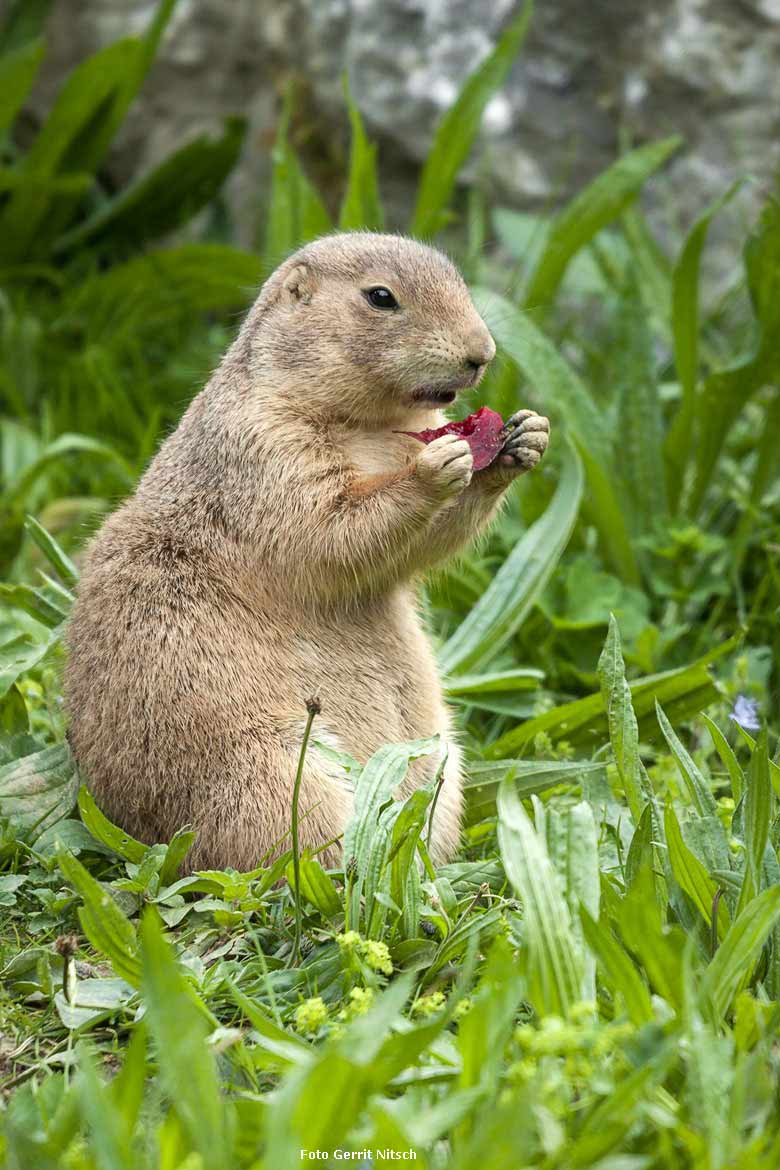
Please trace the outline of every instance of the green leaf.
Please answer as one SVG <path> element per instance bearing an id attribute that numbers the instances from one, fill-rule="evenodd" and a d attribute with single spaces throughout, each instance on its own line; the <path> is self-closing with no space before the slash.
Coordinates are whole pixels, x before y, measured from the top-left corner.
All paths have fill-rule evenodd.
<path id="1" fill-rule="evenodd" d="M 655 876 L 651 869 L 643 868 L 637 875 L 630 889 L 621 900 L 615 894 L 610 900 L 615 904 L 609 907 L 607 897 L 602 903 L 617 923 L 623 943 L 637 958 L 652 988 L 675 1008 L 680 1009 L 683 1002 L 683 959 L 685 936 L 679 927 L 669 927 L 662 919 L 661 907 L 656 896 Z M 602 891 L 604 895 L 608 883 L 604 880 Z"/>
<path id="2" fill-rule="evenodd" d="M 125 980 L 120 978 L 87 978 L 77 980 L 74 1001 L 68 1002 L 61 987 L 55 992 L 54 999 L 56 1009 L 64 1028 L 75 1031 L 86 1031 L 93 1028 L 99 1023 L 118 1017 L 127 1017 L 130 1013 L 130 1004 L 136 998 L 135 993 Z"/>
<path id="3" fill-rule="evenodd" d="M 125 1054 L 123 1065 L 111 1082 L 109 1092 L 114 1102 L 121 1106 L 121 1117 L 127 1139 L 131 1139 L 143 1105 L 147 1071 L 146 1048 L 146 1027 L 141 1021 L 133 1029 Z"/>
<path id="4" fill-rule="evenodd" d="M 315 858 L 304 855 L 300 861 L 300 888 L 302 896 L 322 914 L 326 917 L 333 917 L 344 911 L 343 903 L 334 882 Z M 295 889 L 293 864 L 287 866 L 286 875 L 290 888 Z"/>
<path id="5" fill-rule="evenodd" d="M 391 1030 L 410 991 L 410 979 L 402 976 L 377 998 L 368 1013 L 350 1023 L 341 1036 L 323 1046 L 308 1063 L 292 1069 L 275 1097 L 274 1108 L 269 1117 L 265 1159 L 268 1167 L 293 1167 L 300 1159 L 300 1150 L 338 1149 L 372 1094 L 382 1087 L 397 1070 L 396 1062 L 383 1059 L 382 1047 L 393 1049 L 397 1039 L 408 1044 L 413 1042 L 413 1034 L 396 1038 Z"/>
<path id="6" fill-rule="evenodd" d="M 523 933 L 528 950 L 528 968 L 530 997 L 538 1012 L 566 1015 L 571 1006 L 581 998 L 582 956 L 577 953 L 568 909 L 559 889 L 559 884 L 544 841 L 532 825 L 509 778 L 503 781 L 498 794 L 498 838 L 500 851 L 507 877 L 524 904 Z"/>
<path id="7" fill-rule="evenodd" d="M 703 712 L 702 717 L 710 733 L 716 750 L 728 772 L 731 781 L 732 793 L 735 804 L 739 802 L 744 788 L 744 775 L 733 750 L 724 735 L 714 722 Z"/>
<path id="8" fill-rule="evenodd" d="M 267 275 L 290 253 L 309 240 L 333 230 L 331 220 L 319 196 L 305 175 L 289 142 L 288 134 L 292 105 L 292 90 L 287 95 L 272 154 L 271 192 L 263 256 L 263 270 Z"/>
<path id="9" fill-rule="evenodd" d="M 615 475 L 612 466 L 612 435 L 605 413 L 600 409 L 578 375 L 553 343 L 531 320 L 527 314 L 494 292 L 477 287 L 473 294 L 497 343 L 518 365 L 533 385 L 544 387 L 551 413 L 562 422 L 582 461 L 588 486 L 587 504 L 609 560 L 626 584 L 637 584 L 639 580 L 638 566 L 624 511 L 615 487 Z"/>
<path id="10" fill-rule="evenodd" d="M 584 947 L 579 911 L 582 906 L 594 917 L 599 916 L 600 886 L 598 836 L 593 811 L 587 800 L 559 810 L 556 806 L 544 806 L 535 799 L 534 803 L 537 809 L 537 827 L 541 828 L 539 819 L 542 814 L 548 852 L 553 865 L 560 877 L 578 951 L 583 955 L 583 977 L 581 998 L 588 1002 L 596 1002 L 595 965 Z"/>
<path id="11" fill-rule="evenodd" d="M 58 863 L 65 877 L 81 896 L 84 904 L 79 911 L 79 917 L 84 933 L 95 948 L 108 957 L 116 973 L 134 988 L 140 985 L 141 969 L 138 954 L 138 943 L 135 930 L 105 887 L 99 884 L 76 858 L 65 852 L 59 852 Z"/>
<path id="12" fill-rule="evenodd" d="M 26 516 L 24 525 L 25 530 L 51 564 L 63 582 L 68 586 L 75 586 L 79 579 L 79 572 L 75 564 L 64 551 L 52 535 L 32 516 Z"/>
<path id="13" fill-rule="evenodd" d="M 606 922 L 597 920 L 589 914 L 585 907 L 580 907 L 580 914 L 585 942 L 601 968 L 610 988 L 621 995 L 631 1020 L 638 1028 L 652 1019 L 653 1014 L 650 996 L 635 964 L 618 941 Z"/>
<path id="14" fill-rule="evenodd" d="M 0 55 L 12 54 L 18 49 L 40 39 L 45 30 L 53 0 L 11 0 L 0 30 Z"/>
<path id="15" fill-rule="evenodd" d="M 0 56 L 0 134 L 6 131 L 12 124 L 23 104 L 34 82 L 44 54 L 42 42 L 34 40 L 22 45 L 13 51 Z"/>
<path id="16" fill-rule="evenodd" d="M 674 507 L 678 505 L 683 486 L 685 471 L 693 452 L 693 429 L 696 407 L 696 390 L 699 366 L 699 292 L 701 256 L 713 218 L 743 185 L 741 178 L 707 208 L 691 228 L 675 265 L 672 280 L 672 325 L 676 369 L 682 393 L 681 404 L 667 436 L 665 448 L 669 497 Z"/>
<path id="17" fill-rule="evenodd" d="M 708 926 L 712 924 L 712 917 L 718 886 L 710 877 L 704 865 L 688 848 L 683 840 L 678 821 L 672 805 L 667 805 L 664 820 L 666 841 L 672 873 L 680 886 L 698 909 Z M 717 926 L 718 938 L 722 940 L 730 925 L 730 915 L 725 901 L 721 898 L 718 903 L 718 921 Z"/>
<path id="18" fill-rule="evenodd" d="M 197 836 L 196 832 L 185 827 L 176 831 L 167 846 L 164 858 L 161 865 L 159 875 L 159 883 L 161 890 L 176 880 L 179 871 Z"/>
<path id="19" fill-rule="evenodd" d="M 0 699 L 4 698 L 19 679 L 39 666 L 51 651 L 60 644 L 64 631 L 64 624 L 49 630 L 42 641 L 30 644 L 24 639 L 15 639 L 0 648 Z"/>
<path id="20" fill-rule="evenodd" d="M 82 785 L 78 794 L 78 805 L 82 821 L 94 838 L 120 857 L 136 864 L 140 864 L 148 851 L 147 846 L 110 822 L 100 810 L 86 787 Z"/>
<path id="21" fill-rule="evenodd" d="M 780 794 L 780 765 L 773 760 L 769 760 L 769 766 L 770 776 L 776 793 Z M 739 724 L 735 724 L 737 733 L 750 749 L 752 753 L 756 745 L 757 741 Z"/>
<path id="22" fill-rule="evenodd" d="M 29 715 L 24 697 L 17 684 L 13 684 L 0 700 L 0 738 L 6 739 L 12 736 L 27 734 L 30 729 Z"/>
<path id="23" fill-rule="evenodd" d="M 44 124 L 26 155 L 19 171 L 23 181 L 0 213 L 0 255 L 7 264 L 14 264 L 45 256 L 50 243 L 71 221 L 81 202 L 81 194 L 57 195 L 41 186 L 40 178 L 72 174 L 94 174 L 105 156 L 149 68 L 162 32 L 177 0 L 162 0 L 146 38 L 128 38 L 115 42 L 86 59 L 69 74 Z"/>
<path id="24" fill-rule="evenodd" d="M 133 1155 L 123 1113 L 122 1102 L 116 1100 L 109 1087 L 99 1079 L 93 1053 L 83 1041 L 78 1047 L 79 1089 L 82 1116 L 89 1127 L 90 1145 L 96 1164 L 107 1170 L 125 1170 Z"/>
<path id="25" fill-rule="evenodd" d="M 0 581 L 0 602 L 7 606 L 18 608 L 29 614 L 42 624 L 52 630 L 61 626 L 67 616 L 67 610 L 63 610 L 59 605 L 52 602 L 43 590 L 22 584 L 7 584 Z"/>
<path id="26" fill-rule="evenodd" d="M 621 158 L 600 175 L 560 213 L 548 234 L 543 251 L 530 278 L 524 300 L 526 308 L 537 306 L 549 307 L 573 256 L 601 230 L 616 218 L 634 200 L 649 177 L 682 145 L 680 137 L 673 137 L 640 147 Z"/>
<path id="27" fill-rule="evenodd" d="M 227 245 L 204 243 L 190 243 L 137 258 L 89 279 L 73 289 L 67 305 L 69 313 L 88 320 L 91 341 L 108 345 L 127 333 L 136 341 L 151 328 L 155 333 L 162 326 L 189 321 L 194 314 L 245 309 L 253 297 L 261 278 L 261 263 L 258 257 Z M 130 471 L 130 486 L 134 485 L 135 475 Z"/>
<path id="28" fill-rule="evenodd" d="M 780 328 L 780 198 L 773 196 L 767 202 L 745 246 L 744 257 L 748 284 L 757 327 L 757 339 L 751 350 L 728 368 L 710 375 L 698 394 L 695 424 L 696 444 L 696 474 L 688 506 L 690 515 L 696 515 L 701 507 L 729 432 L 747 402 L 759 388 L 775 379 L 780 371 L 780 347 L 776 344 Z"/>
<path id="29" fill-rule="evenodd" d="M 734 648 L 735 641 L 729 640 L 694 664 L 635 680 L 629 684 L 632 704 L 638 720 L 640 740 L 657 738 L 658 726 L 655 715 L 655 701 L 662 702 L 680 718 L 696 713 L 719 697 L 719 692 L 706 669 L 709 662 Z M 608 732 L 606 708 L 603 696 L 599 693 L 561 705 L 512 729 L 486 748 L 484 754 L 488 759 L 503 758 L 521 754 L 540 732 L 546 732 L 554 741 L 565 740 L 573 746 L 586 748 L 604 741 Z"/>
<path id="30" fill-rule="evenodd" d="M 519 669 L 479 674 L 454 676 L 445 682 L 445 693 L 450 700 L 461 705 L 508 715 L 515 718 L 531 715 L 534 705 L 531 692 L 537 690 L 544 677 L 544 672 L 530 668 Z"/>
<path id="31" fill-rule="evenodd" d="M 627 494 L 629 530 L 634 539 L 654 533 L 668 513 L 665 478 L 659 471 L 663 464 L 664 414 L 660 395 L 654 350 L 655 340 L 633 268 L 629 268 L 629 273 L 620 287 L 613 344 L 616 350 L 613 377 L 617 384 L 617 418 L 614 425 L 620 453 L 619 472 Z"/>
<path id="32" fill-rule="evenodd" d="M 51 465 L 59 463 L 65 455 L 85 455 L 105 460 L 111 464 L 123 486 L 130 487 L 134 484 L 135 476 L 124 459 L 110 446 L 90 436 L 66 433 L 60 435 L 45 447 L 34 461 L 26 467 L 16 479 L 5 490 L 2 497 L 7 507 L 23 503 L 32 486 Z"/>
<path id="33" fill-rule="evenodd" d="M 656 711 L 659 724 L 670 750 L 676 761 L 694 807 L 701 817 L 717 816 L 717 804 L 708 784 L 701 772 L 677 736 L 661 706 L 658 697 L 656 697 Z"/>
<path id="34" fill-rule="evenodd" d="M 0 254 L 7 265 L 44 255 L 49 240 L 72 215 L 76 197 L 54 199 L 34 181 L 63 172 L 92 172 L 99 164 L 123 118 L 132 96 L 141 43 L 136 39 L 128 38 L 108 46 L 81 63 L 68 77 L 53 108 L 27 154 L 20 173 L 31 180 L 15 191 L 0 215 Z"/>
<path id="35" fill-rule="evenodd" d="M 40 833 L 66 816 L 74 807 L 78 790 L 78 778 L 75 763 L 66 744 L 59 744 L 13 761 L 0 768 L 0 815 L 9 818 L 21 834 Z"/>
<path id="36" fill-rule="evenodd" d="M 463 1090 L 480 1085 L 495 1092 L 501 1073 L 501 1064 L 495 1057 L 505 1049 L 524 990 L 524 979 L 506 938 L 499 937 L 492 944 L 479 983 L 472 996 L 471 1008 L 458 1025 L 457 1047 L 462 1057 L 459 1084 Z"/>
<path id="37" fill-rule="evenodd" d="M 610 740 L 618 773 L 625 792 L 635 825 L 638 825 L 648 799 L 638 747 L 638 726 L 632 703 L 630 688 L 626 679 L 619 627 L 613 615 L 610 615 L 607 639 L 598 662 L 598 672 L 603 700 L 605 704 Z"/>
<path id="38" fill-rule="evenodd" d="M 780 918 L 780 887 L 773 887 L 756 896 L 734 921 L 706 971 L 701 984 L 701 1000 L 711 1002 L 715 1015 L 718 1020 L 725 1014 L 739 985 L 752 969 L 768 937 Z"/>
<path id="39" fill-rule="evenodd" d="M 561 785 L 578 785 L 586 778 L 598 773 L 605 774 L 605 765 L 600 762 L 575 761 L 571 762 L 543 761 L 523 761 L 507 759 L 491 761 L 477 761 L 468 763 L 468 776 L 464 783 L 463 790 L 466 807 L 465 821 L 468 826 L 495 814 L 497 791 L 502 781 L 511 771 L 511 781 L 521 800 Z"/>
<path id="40" fill-rule="evenodd" d="M 285 1067 L 292 1065 L 309 1063 L 310 1049 L 299 1037 L 281 1027 L 268 1017 L 265 1011 L 228 979 L 227 984 L 231 995 L 247 1020 L 258 1034 L 261 1047 L 273 1060 L 275 1064 Z"/>
<path id="41" fill-rule="evenodd" d="M 356 928 L 360 919 L 361 897 L 365 891 L 366 913 L 369 923 L 374 909 L 373 894 L 385 863 L 388 841 L 388 826 L 379 819 L 383 806 L 389 805 L 405 776 L 411 762 L 440 748 L 438 736 L 405 744 L 383 745 L 368 761 L 356 782 L 353 812 L 344 832 L 343 853 L 346 867 L 354 860 L 356 875 L 352 887 L 352 896 L 349 910 L 351 927 Z M 400 806 L 390 813 L 394 816 L 400 810 Z"/>
<path id="42" fill-rule="evenodd" d="M 410 230 L 413 237 L 428 238 L 435 235 L 446 222 L 446 213 L 459 171 L 466 160 L 479 130 L 484 110 L 491 98 L 505 82 L 528 29 L 532 13 L 532 2 L 527 1 L 501 36 L 495 48 L 467 80 L 458 98 L 439 122 L 422 171 L 416 206 Z"/>
<path id="43" fill-rule="evenodd" d="M 744 803 L 743 820 L 746 855 L 746 865 L 743 885 L 737 911 L 738 916 L 750 900 L 761 888 L 761 873 L 765 850 L 769 837 L 769 829 L 773 814 L 773 792 L 770 781 L 767 736 L 766 727 L 761 732 L 752 752 Z"/>
<path id="44" fill-rule="evenodd" d="M 232 117 L 225 119 L 223 135 L 215 139 L 203 134 L 175 152 L 148 174 L 130 184 L 115 198 L 57 241 L 54 252 L 61 254 L 84 246 L 141 249 L 144 244 L 168 234 L 185 224 L 204 207 L 213 201 L 238 160 L 245 135 L 246 123 L 243 118 Z"/>
<path id="45" fill-rule="evenodd" d="M 578 514 L 583 488 L 582 464 L 572 450 L 552 501 L 546 511 L 527 531 L 515 546 L 480 599 L 441 649 L 439 659 L 442 670 L 448 675 L 473 669 L 489 662 L 516 633 L 552 574 L 568 541 Z"/>
<path id="46" fill-rule="evenodd" d="M 735 1163 L 728 1155 L 734 1127 L 732 1111 L 723 1108 L 723 1102 L 734 1101 L 734 1065 L 735 1043 L 732 1034 L 722 1035 L 697 1020 L 688 1033 L 686 1048 L 687 1079 L 684 1096 L 691 1123 L 706 1144 L 710 1166 L 724 1168 Z"/>
<path id="47" fill-rule="evenodd" d="M 449 697 L 462 697 L 469 698 L 482 694 L 515 690 L 527 691 L 537 689 L 544 676 L 544 672 L 535 668 L 517 668 L 509 670 L 469 675 L 458 675 L 446 682 L 446 692 Z"/>
<path id="48" fill-rule="evenodd" d="M 389 848 L 390 870 L 390 896 L 402 910 L 402 923 L 404 938 L 414 938 L 419 934 L 420 911 L 419 877 L 416 866 L 417 847 L 423 830 L 427 822 L 428 810 L 434 796 L 430 789 L 419 788 L 408 797 L 394 823 Z"/>
<path id="49" fill-rule="evenodd" d="M 345 73 L 343 81 L 344 95 L 349 114 L 352 134 L 349 174 L 339 217 L 339 229 L 343 231 L 356 230 L 383 231 L 384 219 L 379 193 L 376 163 L 376 147 L 368 141 L 360 113 L 351 95 L 348 78 Z"/>
<path id="50" fill-rule="evenodd" d="M 210 1030 L 206 1012 L 182 973 L 170 944 L 164 936 L 157 913 L 150 907 L 145 911 L 141 927 L 143 970 L 143 991 L 147 1010 L 145 1019 L 157 1051 L 160 1080 L 171 1101 L 175 1104 L 176 1115 L 192 1147 L 210 1170 L 228 1170 L 230 1153 L 225 1111 L 214 1061 L 206 1042 Z"/>

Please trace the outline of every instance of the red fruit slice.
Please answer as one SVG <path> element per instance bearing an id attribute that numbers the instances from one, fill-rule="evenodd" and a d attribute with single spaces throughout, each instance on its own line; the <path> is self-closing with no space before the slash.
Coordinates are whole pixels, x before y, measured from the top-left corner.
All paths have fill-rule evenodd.
<path id="1" fill-rule="evenodd" d="M 451 434 L 460 436 L 467 441 L 472 453 L 474 470 L 478 471 L 490 465 L 500 453 L 506 438 L 503 419 L 498 413 L 487 407 L 483 407 L 465 419 L 448 423 L 442 427 L 415 432 L 402 431 L 397 433 L 405 434 L 427 444 L 442 436 Z"/>

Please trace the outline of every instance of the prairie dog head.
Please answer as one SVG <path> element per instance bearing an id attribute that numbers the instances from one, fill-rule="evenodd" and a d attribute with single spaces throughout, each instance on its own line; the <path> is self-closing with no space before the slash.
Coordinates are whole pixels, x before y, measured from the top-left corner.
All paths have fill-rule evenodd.
<path id="1" fill-rule="evenodd" d="M 310 243 L 285 261 L 267 281 L 247 321 L 252 367 L 275 375 L 281 394 L 318 414 L 359 426 L 388 426 L 406 419 L 415 412 L 426 412 L 452 404 L 460 390 L 477 384 L 496 351 L 493 339 L 473 304 L 462 277 L 446 256 L 437 250 L 400 236 L 356 232 L 331 235 Z"/>

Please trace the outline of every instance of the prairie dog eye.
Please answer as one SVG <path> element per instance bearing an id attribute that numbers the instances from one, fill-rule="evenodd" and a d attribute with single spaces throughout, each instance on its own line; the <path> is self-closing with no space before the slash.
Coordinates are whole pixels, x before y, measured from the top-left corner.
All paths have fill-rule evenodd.
<path id="1" fill-rule="evenodd" d="M 397 302 L 390 290 L 383 286 L 379 286 L 364 290 L 364 295 L 370 304 L 375 308 L 391 310 L 399 307 Z"/>

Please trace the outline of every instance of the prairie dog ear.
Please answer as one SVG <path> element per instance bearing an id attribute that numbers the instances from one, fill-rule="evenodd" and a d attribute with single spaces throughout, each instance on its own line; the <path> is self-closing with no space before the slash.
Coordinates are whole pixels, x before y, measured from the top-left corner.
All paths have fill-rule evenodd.
<path id="1" fill-rule="evenodd" d="M 293 300 L 307 305 L 311 300 L 317 284 L 315 276 L 311 268 L 305 264 L 298 264 L 285 276 L 282 287 L 284 292 Z"/>

